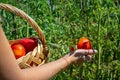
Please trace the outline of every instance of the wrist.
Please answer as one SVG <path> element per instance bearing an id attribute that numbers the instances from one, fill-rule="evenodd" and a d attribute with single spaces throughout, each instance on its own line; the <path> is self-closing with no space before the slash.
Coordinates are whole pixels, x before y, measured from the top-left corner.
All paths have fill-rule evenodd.
<path id="1" fill-rule="evenodd" d="M 61 58 L 64 59 L 66 61 L 67 65 L 69 65 L 73 63 L 71 56 L 68 54 L 63 57 Z"/>

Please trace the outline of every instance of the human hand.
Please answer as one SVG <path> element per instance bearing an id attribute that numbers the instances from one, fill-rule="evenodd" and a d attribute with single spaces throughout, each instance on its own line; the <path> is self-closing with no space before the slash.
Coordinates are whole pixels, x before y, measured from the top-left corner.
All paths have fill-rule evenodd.
<path id="1" fill-rule="evenodd" d="M 87 61 L 91 59 L 93 55 L 97 53 L 97 50 L 91 49 L 86 50 L 84 49 L 78 49 L 74 51 L 69 52 L 71 53 L 65 56 L 68 57 L 65 59 L 67 59 L 69 63 L 75 63 L 80 64 L 84 62 L 85 61 Z"/>

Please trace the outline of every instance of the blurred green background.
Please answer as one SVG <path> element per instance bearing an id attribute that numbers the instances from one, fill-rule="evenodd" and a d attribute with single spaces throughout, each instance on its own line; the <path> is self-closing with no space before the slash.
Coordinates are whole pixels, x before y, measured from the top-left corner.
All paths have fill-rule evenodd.
<path id="1" fill-rule="evenodd" d="M 50 80 L 120 80 L 120 1 L 118 0 L 0 0 L 0 3 L 4 3 L 12 5 L 24 11 L 25 12 L 36 21 L 42 30 L 45 36 L 51 54 L 50 57 L 50 61 L 53 61 L 63 56 L 64 55 L 69 53 L 69 47 L 71 46 L 75 46 L 80 38 L 82 37 L 86 37 L 90 39 L 92 43 L 93 48 L 98 50 L 97 54 L 93 56 L 92 60 L 86 62 L 80 66 L 75 65 L 71 65 L 67 70 L 64 70 L 59 73 Z M 28 23 L 18 16 L 14 14 L 1 9 L 0 10 L 0 24 L 2 24 L 2 26 L 9 40 L 14 39 L 22 38 L 24 37 L 37 36 L 36 33 Z"/>

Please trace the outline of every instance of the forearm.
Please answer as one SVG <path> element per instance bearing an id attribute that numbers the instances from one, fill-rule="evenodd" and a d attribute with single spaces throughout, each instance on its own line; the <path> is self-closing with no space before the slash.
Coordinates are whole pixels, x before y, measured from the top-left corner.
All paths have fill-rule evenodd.
<path id="1" fill-rule="evenodd" d="M 23 70 L 23 71 L 25 74 L 28 80 L 47 80 L 54 76 L 55 75 L 63 69 L 70 65 L 72 63 L 69 58 L 71 57 L 68 56 L 64 56 L 66 57 L 63 57 L 55 61 L 51 62 L 48 63 L 37 67 L 26 69 Z"/>
<path id="2" fill-rule="evenodd" d="M 0 27 L 0 80 L 19 80 L 23 79 L 21 73 L 22 73 L 21 70 L 17 64 L 13 53 L 8 42 L 8 40 L 7 40 L 5 35 L 4 34 L 3 29 L 2 31 L 2 27 Z"/>

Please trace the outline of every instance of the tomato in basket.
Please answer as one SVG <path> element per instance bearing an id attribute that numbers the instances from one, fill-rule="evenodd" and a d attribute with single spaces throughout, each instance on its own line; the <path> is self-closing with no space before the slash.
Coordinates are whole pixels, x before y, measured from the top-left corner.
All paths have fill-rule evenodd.
<path id="1" fill-rule="evenodd" d="M 19 39 L 19 43 L 23 45 L 25 47 L 26 51 L 26 53 L 31 52 L 29 51 L 33 51 L 33 50 L 38 44 L 38 42 L 36 38 L 24 38 L 20 40 Z"/>
<path id="2" fill-rule="evenodd" d="M 17 59 L 25 55 L 26 53 L 26 51 L 23 45 L 19 43 L 14 43 L 16 44 L 11 45 L 11 47 L 14 53 L 16 59 Z"/>
<path id="3" fill-rule="evenodd" d="M 84 37 L 83 37 L 81 38 L 80 39 L 77 45 L 78 50 L 79 49 L 91 49 L 92 47 L 92 45 L 89 39 Z"/>

